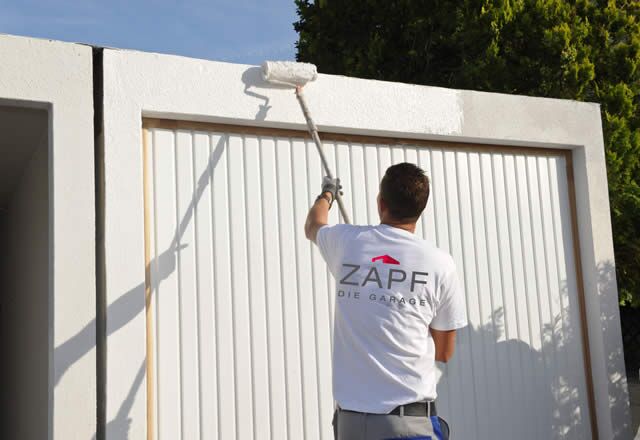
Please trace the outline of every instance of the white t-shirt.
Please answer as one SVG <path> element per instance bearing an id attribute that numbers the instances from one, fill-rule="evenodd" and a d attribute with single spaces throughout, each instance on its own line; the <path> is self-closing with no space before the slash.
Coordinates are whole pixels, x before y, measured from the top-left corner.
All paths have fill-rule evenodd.
<path id="1" fill-rule="evenodd" d="M 387 225 L 363 226 L 338 224 L 319 228 L 316 242 L 336 281 L 336 289 L 333 355 L 333 396 L 341 408 L 379 414 L 388 413 L 398 405 L 436 398 L 435 347 L 428 328 L 450 330 L 464 327 L 467 323 L 464 297 L 452 257 L 432 244 L 405 230 Z"/>

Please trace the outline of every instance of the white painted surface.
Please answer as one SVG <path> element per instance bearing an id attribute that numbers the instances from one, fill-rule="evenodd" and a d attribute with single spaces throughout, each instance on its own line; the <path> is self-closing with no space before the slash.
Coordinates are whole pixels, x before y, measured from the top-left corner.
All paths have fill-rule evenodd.
<path id="1" fill-rule="evenodd" d="M 304 236 L 302 224 L 321 182 L 320 161 L 313 144 L 304 140 L 201 131 L 150 129 L 148 199 L 153 207 L 150 236 L 154 238 L 152 265 L 154 332 L 158 438 L 191 439 L 206 431 L 208 438 L 269 439 L 293 438 L 330 439 L 333 404 L 331 393 L 331 330 L 333 325 L 334 283 L 316 248 Z M 326 143 L 331 168 L 341 170 L 347 209 L 358 223 L 377 224 L 378 218 L 375 203 L 379 182 L 387 166 L 406 160 L 420 165 L 432 177 L 433 195 L 416 232 L 452 253 L 463 277 L 470 326 L 460 332 L 457 353 L 438 386 L 440 410 L 460 438 L 489 439 L 590 438 L 590 431 L 566 170 L 565 156 L 542 156 L 407 146 Z M 202 409 L 200 401 L 212 402 Z M 339 220 L 334 209 L 331 221 Z"/>
<path id="2" fill-rule="evenodd" d="M 93 131 L 92 56 L 90 47 L 74 44 L 4 35 L 0 35 L 0 102 L 50 110 L 48 158 L 49 190 L 49 266 L 51 270 L 48 275 L 49 309 L 47 320 L 49 331 L 48 364 L 48 397 L 49 415 L 48 432 L 51 439 L 90 439 L 95 433 L 96 424 L 95 295 L 95 229 Z"/>
<path id="3" fill-rule="evenodd" d="M 577 214 L 597 412 L 600 439 L 627 439 L 630 431 L 628 397 L 622 355 L 605 167 L 599 106 L 591 103 L 456 90 L 320 75 L 319 80 L 306 88 L 311 110 L 320 129 L 333 132 L 388 135 L 406 138 L 460 140 L 471 142 L 572 149 L 577 196 Z M 144 276 L 142 190 L 141 120 L 143 115 L 170 118 L 301 129 L 305 127 L 292 91 L 267 87 L 258 82 L 259 68 L 178 57 L 127 51 L 105 50 L 104 61 L 105 84 L 106 267 L 108 312 L 107 325 L 107 378 L 109 385 L 107 400 L 107 419 L 116 423 L 108 428 L 107 437 L 116 439 L 120 420 L 131 419 L 130 438 L 144 438 L 146 430 L 145 379 L 139 375 L 145 363 Z M 271 184 L 286 178 L 287 168 L 272 175 Z M 285 206 L 276 214 L 294 224 Z M 451 385 L 457 393 L 471 384 L 467 382 Z M 340 156 L 349 150 L 345 147 L 338 147 Z M 469 403 L 465 415 L 476 406 Z M 391 160 L 384 152 L 380 161 Z M 281 258 L 292 258 L 289 250 Z"/>

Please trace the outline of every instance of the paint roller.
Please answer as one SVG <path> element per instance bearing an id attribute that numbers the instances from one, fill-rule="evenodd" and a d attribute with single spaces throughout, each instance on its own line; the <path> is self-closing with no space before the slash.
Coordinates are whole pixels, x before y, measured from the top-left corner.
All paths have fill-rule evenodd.
<path id="1" fill-rule="evenodd" d="M 317 70 L 315 65 L 309 63 L 282 61 L 265 61 L 262 66 L 262 75 L 264 80 L 271 83 L 286 86 L 295 87 L 295 92 L 307 124 L 308 130 L 315 144 L 320 157 L 325 172 L 328 177 L 334 179 L 323 151 L 322 144 L 316 127 L 306 103 L 303 93 L 303 87 L 309 82 L 314 81 L 317 77 Z M 350 223 L 349 217 L 342 200 L 340 190 L 336 194 L 336 200 L 345 223 Z"/>

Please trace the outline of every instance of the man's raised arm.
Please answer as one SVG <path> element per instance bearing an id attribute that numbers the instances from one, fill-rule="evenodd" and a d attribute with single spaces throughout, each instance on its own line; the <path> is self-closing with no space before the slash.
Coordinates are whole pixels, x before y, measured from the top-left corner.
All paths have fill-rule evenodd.
<path id="1" fill-rule="evenodd" d="M 317 233 L 320 228 L 328 223 L 328 216 L 330 207 L 335 199 L 336 193 L 341 188 L 338 178 L 332 179 L 324 176 L 322 188 L 322 193 L 316 198 L 315 202 L 309 211 L 305 223 L 305 232 L 306 238 L 314 242 L 316 241 Z"/>

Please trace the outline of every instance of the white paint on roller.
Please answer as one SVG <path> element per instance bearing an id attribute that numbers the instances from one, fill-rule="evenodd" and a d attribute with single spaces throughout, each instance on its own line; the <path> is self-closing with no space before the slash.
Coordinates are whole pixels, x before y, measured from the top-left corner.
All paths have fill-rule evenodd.
<path id="1" fill-rule="evenodd" d="M 303 63 L 283 61 L 265 61 L 262 66 L 262 75 L 264 80 L 270 82 L 285 85 L 294 85 L 303 86 L 308 82 L 316 80 L 317 76 L 317 70 L 315 65 L 308 63 Z"/>

